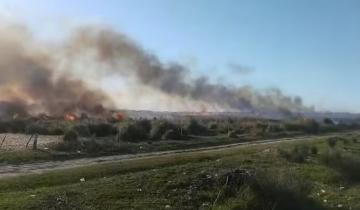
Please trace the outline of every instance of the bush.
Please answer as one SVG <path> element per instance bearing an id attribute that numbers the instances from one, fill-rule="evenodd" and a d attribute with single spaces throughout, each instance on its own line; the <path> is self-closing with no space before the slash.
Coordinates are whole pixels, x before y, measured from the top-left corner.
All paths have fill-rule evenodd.
<path id="1" fill-rule="evenodd" d="M 338 151 L 335 151 L 331 150 L 326 153 L 322 154 L 321 159 L 323 163 L 330 167 L 335 169 L 342 174 L 345 179 L 350 182 L 359 182 L 360 180 L 360 159 L 358 156 L 352 155 L 344 155 Z"/>
<path id="2" fill-rule="evenodd" d="M 226 174 L 226 179 L 230 183 L 225 187 L 223 195 L 224 195 L 223 199 L 230 197 L 236 197 L 235 199 L 231 199 L 224 207 L 218 209 L 225 209 L 258 210 L 319 210 L 324 209 L 320 204 L 308 197 L 312 190 L 311 183 L 306 180 L 299 177 L 292 173 L 280 171 L 258 171 L 253 175 L 248 175 Z"/>
<path id="3" fill-rule="evenodd" d="M 125 126 L 120 129 L 119 137 L 120 139 L 125 141 L 136 142 L 145 141 L 148 139 L 149 135 L 149 134 L 145 128 L 140 125 L 142 124 L 133 123 Z"/>
<path id="4" fill-rule="evenodd" d="M 317 155 L 318 153 L 318 148 L 316 146 L 312 146 L 310 150 L 311 150 L 311 154 L 313 155 Z"/>
<path id="5" fill-rule="evenodd" d="M 90 137 L 91 135 L 91 133 L 89 127 L 86 125 L 76 125 L 78 126 L 74 126 L 72 129 L 77 132 L 77 134 L 81 137 Z"/>
<path id="6" fill-rule="evenodd" d="M 136 124 L 141 127 L 145 130 L 145 132 L 149 133 L 151 131 L 152 127 L 151 121 L 146 119 L 142 119 L 138 121 L 137 120 Z"/>
<path id="7" fill-rule="evenodd" d="M 62 135 L 64 134 L 64 130 L 61 128 L 56 126 L 52 123 L 46 122 L 41 123 L 39 122 L 34 122 L 36 123 L 31 123 L 26 126 L 25 131 L 26 134 L 30 134 L 49 135 Z"/>
<path id="8" fill-rule="evenodd" d="M 320 126 L 315 120 L 309 119 L 302 119 L 292 122 L 288 122 L 284 124 L 286 130 L 289 131 L 298 131 L 314 134 L 319 132 Z"/>
<path id="9" fill-rule="evenodd" d="M 63 137 L 64 142 L 77 142 L 78 140 L 78 133 L 74 130 L 70 130 L 66 132 Z"/>
<path id="10" fill-rule="evenodd" d="M 308 157 L 310 153 L 310 149 L 309 146 L 305 145 L 297 145 L 290 151 L 283 150 L 279 149 L 278 151 L 279 155 L 289 161 L 299 163 L 304 163 Z"/>
<path id="11" fill-rule="evenodd" d="M 334 137 L 329 138 L 327 139 L 327 143 L 330 148 L 334 148 L 336 146 L 337 142 L 338 139 Z"/>
<path id="12" fill-rule="evenodd" d="M 251 191 L 254 193 L 254 196 L 250 197 L 245 209 L 251 209 L 255 210 L 259 209 L 290 210 L 314 210 L 323 209 L 317 203 L 307 197 L 311 191 L 312 188 L 309 182 L 304 179 L 294 176 L 294 174 L 288 173 L 283 172 L 279 174 L 279 172 L 258 172 L 256 177 L 254 181 L 250 186 Z"/>
<path id="13" fill-rule="evenodd" d="M 160 140 L 165 133 L 166 132 L 169 130 L 175 130 L 173 131 L 180 129 L 176 125 L 168 121 L 164 120 L 159 120 L 161 121 L 155 121 L 152 126 L 152 128 L 150 134 L 150 139 L 155 140 Z"/>
<path id="14" fill-rule="evenodd" d="M 90 124 L 88 127 L 90 131 L 91 135 L 95 135 L 97 137 L 104 137 L 114 135 L 118 132 L 117 131 L 116 127 L 111 124 L 107 123 L 101 123 L 97 124 Z"/>
<path id="15" fill-rule="evenodd" d="M 211 122 L 210 124 L 209 122 L 208 128 L 212 130 L 214 130 L 218 129 L 218 124 L 215 122 Z"/>
<path id="16" fill-rule="evenodd" d="M 175 129 L 171 129 L 167 130 L 162 136 L 161 139 L 164 140 L 181 140 L 182 138 L 182 136 L 179 130 L 178 129 L 174 130 Z"/>
<path id="17" fill-rule="evenodd" d="M 27 125 L 25 131 L 28 134 L 37 134 L 46 135 L 48 133 L 47 129 L 43 126 L 39 124 L 32 123 L 32 124 Z"/>
<path id="18" fill-rule="evenodd" d="M 4 121 L 0 122 L 0 132 L 3 133 L 24 133 L 26 128 L 26 121 L 22 120 L 10 120 L 8 121 Z"/>
<path id="19" fill-rule="evenodd" d="M 83 146 L 86 152 L 93 154 L 96 153 L 100 152 L 102 149 L 101 145 L 100 145 L 93 139 L 89 140 L 91 141 L 84 141 Z"/>
<path id="20" fill-rule="evenodd" d="M 198 135 L 207 135 L 208 133 L 208 129 L 204 126 L 200 124 L 197 120 L 193 119 L 191 119 L 189 123 L 186 128 L 186 129 L 189 134 Z"/>
<path id="21" fill-rule="evenodd" d="M 238 136 L 238 131 L 229 131 L 228 133 L 228 137 L 231 138 L 237 138 L 238 137 L 237 134 Z"/>
<path id="22" fill-rule="evenodd" d="M 352 142 L 354 143 L 358 143 L 358 139 L 354 137 L 353 139 L 352 137 Z"/>

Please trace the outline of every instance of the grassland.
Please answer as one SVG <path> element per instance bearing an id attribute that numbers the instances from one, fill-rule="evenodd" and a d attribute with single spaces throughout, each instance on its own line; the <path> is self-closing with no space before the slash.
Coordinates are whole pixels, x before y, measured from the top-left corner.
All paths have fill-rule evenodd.
<path id="1" fill-rule="evenodd" d="M 111 163 L 50 172 L 43 174 L 8 178 L 0 180 L 0 209 L 173 209 L 344 209 L 360 209 L 360 179 L 349 178 L 348 173 L 357 174 L 356 168 L 360 167 L 357 161 L 360 155 L 360 144 L 356 141 L 360 136 L 358 132 L 341 136 L 334 147 L 330 147 L 327 138 L 316 138 L 308 142 L 292 142 L 253 146 L 215 151 L 207 151 L 182 154 L 174 154 L 164 157 L 153 157 L 116 163 Z M 304 154 L 304 161 L 295 161 L 285 158 L 279 151 L 294 151 L 295 146 L 301 148 L 305 145 L 309 148 L 316 147 L 318 152 Z M 336 154 L 341 153 L 343 157 L 353 157 L 352 171 L 334 164 L 329 164 L 324 160 L 330 152 Z M 252 179 L 243 179 L 237 175 L 239 171 L 256 174 L 256 188 L 246 181 L 254 183 Z M 263 206 L 257 206 L 253 204 L 262 202 Z"/>

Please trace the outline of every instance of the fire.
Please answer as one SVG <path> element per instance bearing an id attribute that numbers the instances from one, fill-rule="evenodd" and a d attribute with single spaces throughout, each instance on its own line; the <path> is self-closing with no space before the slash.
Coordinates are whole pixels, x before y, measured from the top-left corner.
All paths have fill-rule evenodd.
<path id="1" fill-rule="evenodd" d="M 118 112 L 113 114 L 113 118 L 118 121 L 123 121 L 126 117 L 124 113 Z"/>
<path id="2" fill-rule="evenodd" d="M 67 121 L 75 121 L 79 119 L 79 118 L 76 114 L 72 113 L 68 113 L 64 115 L 64 119 Z"/>

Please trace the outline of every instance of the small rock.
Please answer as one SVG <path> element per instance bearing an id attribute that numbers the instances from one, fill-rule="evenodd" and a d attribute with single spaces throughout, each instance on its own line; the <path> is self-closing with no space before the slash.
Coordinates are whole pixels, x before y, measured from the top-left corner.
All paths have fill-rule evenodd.
<path id="1" fill-rule="evenodd" d="M 86 181 L 85 178 L 81 178 L 80 181 L 81 182 L 85 182 Z"/>
<path id="2" fill-rule="evenodd" d="M 337 206 L 338 208 L 342 208 L 344 206 L 342 204 L 338 204 Z"/>
<path id="3" fill-rule="evenodd" d="M 171 206 L 169 205 L 165 205 L 166 210 L 167 209 L 171 208 Z"/>

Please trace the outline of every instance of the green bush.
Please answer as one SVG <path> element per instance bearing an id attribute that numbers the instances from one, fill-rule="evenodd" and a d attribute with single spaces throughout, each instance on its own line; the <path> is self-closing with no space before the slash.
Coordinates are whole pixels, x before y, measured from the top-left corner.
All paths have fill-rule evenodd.
<path id="1" fill-rule="evenodd" d="M 78 133 L 74 130 L 70 130 L 66 132 L 63 137 L 64 142 L 77 142 L 78 140 Z"/>
<path id="2" fill-rule="evenodd" d="M 218 129 L 219 126 L 218 125 L 216 122 L 212 122 L 210 123 L 209 123 L 208 127 L 209 129 L 214 130 Z"/>
<path id="3" fill-rule="evenodd" d="M 152 125 L 152 128 L 150 134 L 150 139 L 155 140 L 160 140 L 165 133 L 166 132 L 169 130 L 175 130 L 179 129 L 179 127 L 172 123 L 166 120 L 160 120 L 158 121 L 154 121 Z"/>
<path id="4" fill-rule="evenodd" d="M 230 199 L 230 202 L 223 206 L 226 208 L 220 208 L 218 209 L 259 210 L 320 210 L 324 209 L 320 204 L 308 197 L 312 190 L 312 185 L 305 179 L 299 177 L 292 173 L 281 171 L 256 171 L 256 173 L 252 176 L 246 173 L 226 175 L 226 180 L 228 180 L 228 184 L 223 191 L 223 202 L 226 198 L 235 197 L 235 199 Z"/>
<path id="5" fill-rule="evenodd" d="M 27 121 L 23 120 L 10 120 L 8 121 L 1 121 L 0 124 L 0 133 L 23 133 L 25 132 L 26 128 Z"/>
<path id="6" fill-rule="evenodd" d="M 330 148 L 334 148 L 336 146 L 338 139 L 334 137 L 330 137 L 332 138 L 329 138 L 326 140 L 328 145 Z"/>
<path id="7" fill-rule="evenodd" d="M 343 175 L 344 179 L 345 179 L 350 182 L 360 182 L 360 157 L 355 155 L 345 155 L 338 151 L 331 150 L 321 155 L 321 161 L 326 165 L 330 167 L 335 169 Z"/>
<path id="8" fill-rule="evenodd" d="M 189 134 L 198 135 L 208 135 L 209 133 L 207 127 L 206 127 L 198 122 L 197 120 L 193 119 L 192 118 L 186 127 L 186 129 Z"/>
<path id="9" fill-rule="evenodd" d="M 90 131 L 91 135 L 95 135 L 97 137 L 104 137 L 114 135 L 118 132 L 117 131 L 116 127 L 111 124 L 107 123 L 100 123 L 96 124 L 89 124 L 88 127 Z"/>
<path id="10" fill-rule="evenodd" d="M 282 172 L 279 175 L 279 172 L 258 172 L 254 181 L 250 186 L 251 191 L 254 193 L 254 196 L 250 197 L 246 207 L 246 209 L 258 210 L 262 209 L 281 210 L 318 210 L 323 208 L 312 200 L 308 198 L 309 192 L 310 194 L 312 188 L 309 182 L 296 176 L 293 174 Z"/>
<path id="11" fill-rule="evenodd" d="M 279 155 L 289 161 L 299 163 L 304 163 L 310 154 L 310 149 L 308 145 L 298 145 L 293 148 L 293 149 L 289 151 L 280 149 L 278 151 Z"/>
<path id="12" fill-rule="evenodd" d="M 77 132 L 77 134 L 81 137 L 89 137 L 91 136 L 91 132 L 90 131 L 89 126 L 85 125 L 77 125 L 72 128 L 72 129 Z"/>
<path id="13" fill-rule="evenodd" d="M 148 140 L 149 136 L 149 134 L 145 128 L 140 125 L 142 124 L 133 123 L 126 125 L 121 128 L 120 127 L 119 138 L 124 141 L 135 142 L 145 141 Z"/>
<path id="14" fill-rule="evenodd" d="M 161 139 L 164 140 L 181 140 L 183 138 L 179 130 L 177 129 L 173 130 L 175 129 L 170 129 L 168 130 L 162 135 Z"/>
<path id="15" fill-rule="evenodd" d="M 234 130 L 236 131 L 229 131 L 228 133 L 228 137 L 231 138 L 237 138 L 238 137 L 237 134 L 238 136 L 238 131 Z"/>
<path id="16" fill-rule="evenodd" d="M 312 146 L 310 150 L 312 155 L 317 155 L 318 153 L 318 148 L 316 146 Z"/>

